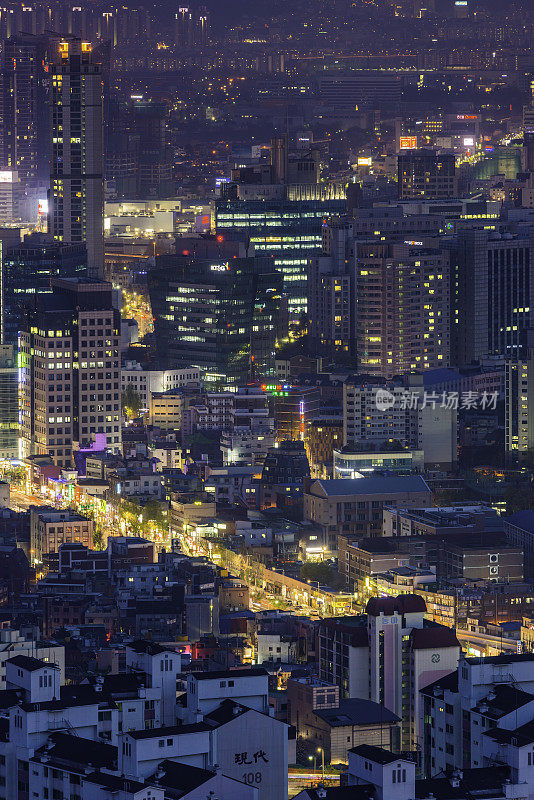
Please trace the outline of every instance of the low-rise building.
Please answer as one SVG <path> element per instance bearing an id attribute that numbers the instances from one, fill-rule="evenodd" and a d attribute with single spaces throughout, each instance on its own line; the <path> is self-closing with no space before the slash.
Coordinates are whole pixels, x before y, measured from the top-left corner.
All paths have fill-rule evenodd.
<path id="1" fill-rule="evenodd" d="M 31 556 L 33 564 L 42 562 L 44 554 L 57 551 L 61 544 L 68 542 L 79 542 L 91 548 L 93 544 L 94 525 L 93 521 L 69 510 L 59 510 L 52 507 L 33 507 L 31 511 L 30 519 L 31 529 Z"/>
<path id="2" fill-rule="evenodd" d="M 313 481 L 304 492 L 304 518 L 313 521 L 323 529 L 324 544 L 331 552 L 336 553 L 338 545 L 337 538 L 339 534 L 380 535 L 382 527 L 382 512 L 384 507 L 393 505 L 402 508 L 418 507 L 431 501 L 431 491 L 422 477 L 414 475 L 393 477 L 377 476 L 354 479 L 342 479 Z"/>

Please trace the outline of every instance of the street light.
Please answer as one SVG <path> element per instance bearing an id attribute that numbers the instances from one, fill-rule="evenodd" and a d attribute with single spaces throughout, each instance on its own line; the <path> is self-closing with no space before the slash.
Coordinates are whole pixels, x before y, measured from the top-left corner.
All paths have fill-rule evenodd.
<path id="1" fill-rule="evenodd" d="M 317 753 L 321 753 L 322 759 L 322 779 L 324 782 L 325 772 L 325 758 L 324 749 L 320 747 L 318 748 L 317 749 Z"/>
<path id="2" fill-rule="evenodd" d="M 310 761 L 313 761 L 313 771 L 315 774 L 316 770 L 316 755 L 314 753 L 313 757 L 312 755 L 307 756 Z"/>

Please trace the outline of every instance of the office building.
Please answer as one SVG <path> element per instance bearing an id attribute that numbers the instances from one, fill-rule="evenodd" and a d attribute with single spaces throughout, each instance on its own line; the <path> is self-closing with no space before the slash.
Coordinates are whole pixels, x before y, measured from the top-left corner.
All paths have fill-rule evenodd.
<path id="1" fill-rule="evenodd" d="M 231 383 L 235 385 L 246 383 L 253 374 L 270 376 L 274 374 L 275 341 L 279 332 L 281 297 L 281 276 L 273 267 L 272 259 L 251 257 L 220 261 L 179 256 L 162 256 L 157 258 L 157 267 L 149 273 L 149 289 L 155 322 L 156 342 L 161 363 L 171 369 L 192 366 L 200 370 L 204 379 L 213 385 Z"/>
<path id="2" fill-rule="evenodd" d="M 35 307 L 27 312 L 19 338 L 20 376 L 21 453 L 23 457 L 35 454 L 50 454 L 58 467 L 70 467 L 73 462 L 73 451 L 90 444 L 96 434 L 105 434 L 109 449 L 119 452 L 121 445 L 120 412 L 121 394 L 119 337 L 120 333 L 120 313 L 112 306 L 112 285 L 89 280 L 56 278 L 52 282 L 52 294 L 36 298 Z"/>
<path id="3" fill-rule="evenodd" d="M 394 506 L 404 508 L 412 508 L 427 504 L 431 497 L 430 490 L 421 476 L 378 476 L 350 479 L 315 480 L 304 490 L 304 518 L 313 522 L 322 530 L 324 546 L 334 554 L 338 550 L 338 534 L 380 535 L 382 524 L 382 510 L 384 506 Z"/>
<path id="4" fill-rule="evenodd" d="M 307 309 L 307 268 L 310 257 L 319 253 L 322 247 L 322 225 L 325 217 L 344 213 L 346 206 L 345 200 L 308 200 L 296 201 L 281 199 L 251 200 L 230 200 L 222 199 L 215 202 L 215 225 L 217 234 L 233 240 L 245 240 L 253 245 L 255 253 L 274 256 L 274 266 L 283 274 L 283 291 L 288 297 L 289 314 L 293 317 L 297 317 Z"/>
<path id="5" fill-rule="evenodd" d="M 357 313 L 355 247 L 354 236 L 354 219 L 340 217 L 331 219 L 323 224 L 322 233 L 322 254 L 311 258 L 308 275 L 307 309 L 308 313 L 308 334 L 310 342 L 310 352 L 320 354 L 336 363 L 351 361 L 355 364 L 356 354 L 356 323 Z"/>
<path id="6" fill-rule="evenodd" d="M 169 109 L 167 104 L 136 99 L 131 101 L 127 111 L 127 121 L 130 137 L 134 145 L 137 157 L 137 184 L 136 188 L 137 196 L 142 199 L 168 197 L 173 195 L 175 191 L 173 179 L 173 151 L 169 144 L 168 125 Z"/>
<path id="7" fill-rule="evenodd" d="M 456 176 L 456 170 L 455 157 L 453 153 L 439 154 L 432 150 L 409 150 L 398 154 L 398 184 L 399 200 L 444 200 L 458 195 L 458 180 Z"/>
<path id="8" fill-rule="evenodd" d="M 415 199 L 429 199 L 440 200 L 457 197 L 458 193 L 457 180 L 454 154 L 439 154 L 432 150 L 409 150 L 398 155 L 398 196 L 400 200 Z"/>
<path id="9" fill-rule="evenodd" d="M 270 386 L 274 386 L 273 397 L 273 402 L 277 442 L 280 443 L 285 440 L 297 440 L 304 441 L 307 425 L 320 412 L 320 394 L 316 386 L 282 384 L 266 384 L 266 391 L 271 392 Z"/>
<path id="10" fill-rule="evenodd" d="M 49 206 L 49 231 L 57 241 L 70 244 L 86 243 L 90 275 L 102 277 L 104 264 L 103 223 L 103 80 L 101 68 L 93 57 L 91 45 L 76 38 L 69 38 L 59 42 L 57 57 L 50 66 L 51 84 L 50 104 L 51 112 L 51 136 L 52 140 Z"/>
<path id="11" fill-rule="evenodd" d="M 388 75 L 378 72 L 369 72 L 360 74 L 327 76 L 319 78 L 319 92 L 321 99 L 326 105 L 335 109 L 354 112 L 361 106 L 374 108 L 383 106 L 389 109 L 401 100 L 402 81 L 398 74 Z"/>
<path id="12" fill-rule="evenodd" d="M 200 381 L 200 373 L 198 369 L 189 368 L 168 370 L 144 369 L 140 363 L 128 361 L 122 366 L 121 375 L 122 392 L 130 389 L 137 394 L 141 403 L 141 408 L 148 409 L 150 405 L 150 401 L 152 393 L 165 393 Z"/>
<path id="13" fill-rule="evenodd" d="M 523 107 L 523 167 L 525 171 L 534 171 L 534 105 L 530 104 Z"/>
<path id="14" fill-rule="evenodd" d="M 14 345 L 0 345 L 0 459 L 17 459 L 19 455 L 19 432 L 18 371 Z"/>
<path id="15" fill-rule="evenodd" d="M 30 222 L 37 222 L 39 200 L 44 199 L 49 175 L 49 121 L 46 99 L 46 84 L 47 42 L 46 37 L 33 35 L 29 33 L 20 33 L 5 40 L 2 58 L 1 102 L 2 124 L 0 138 L 0 168 L 18 176 L 18 183 L 11 183 L 17 193 L 14 202 L 14 216 Z"/>
<path id="16" fill-rule="evenodd" d="M 460 365 L 493 357 L 518 358 L 521 342 L 521 331 L 534 325 L 534 282 L 532 278 L 532 266 L 534 262 L 534 237 L 529 233 L 502 233 L 480 229 L 460 230 L 458 243 L 457 360 Z"/>
<path id="17" fill-rule="evenodd" d="M 425 620 L 426 602 L 418 595 L 402 595 L 395 598 L 373 598 L 367 603 L 365 616 L 322 620 L 319 627 L 319 678 L 340 687 L 340 696 L 344 698 L 361 698 L 380 703 L 402 720 L 400 738 L 394 749 L 406 751 L 416 749 L 421 743 L 420 709 L 420 688 L 454 671 L 459 663 L 460 647 L 453 630 Z"/>
<path id="18" fill-rule="evenodd" d="M 405 382 L 400 380 L 382 381 L 378 378 L 362 375 L 348 379 L 343 385 L 343 445 L 347 452 L 355 452 L 363 456 L 381 453 L 385 459 L 388 451 L 403 449 L 414 454 L 421 452 L 425 466 L 451 470 L 457 461 L 457 409 L 444 405 L 441 401 L 441 394 L 436 394 L 437 400 L 425 403 L 425 392 L 422 381 L 417 381 L 415 377 Z M 338 460 L 341 465 L 343 452 Z"/>
<path id="19" fill-rule="evenodd" d="M 51 277 L 73 277 L 85 275 L 87 267 L 87 251 L 84 243 L 68 244 L 55 241 L 50 235 L 34 232 L 24 238 L 23 242 L 4 248 L 2 264 L 3 311 L 0 321 L 2 328 L 2 340 L 6 343 L 16 344 L 25 308 L 33 303 L 37 294 L 51 294 Z"/>
<path id="20" fill-rule="evenodd" d="M 534 447 L 534 422 L 529 412 L 534 406 L 534 330 L 525 328 L 520 335 L 520 343 L 519 357 L 512 357 L 505 362 L 505 454 L 515 460 L 520 459 Z"/>

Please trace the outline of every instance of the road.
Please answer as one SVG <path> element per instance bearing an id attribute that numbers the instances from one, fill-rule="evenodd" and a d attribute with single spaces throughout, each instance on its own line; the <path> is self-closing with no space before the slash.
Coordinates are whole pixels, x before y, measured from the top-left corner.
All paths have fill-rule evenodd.
<path id="1" fill-rule="evenodd" d="M 478 648 L 486 650 L 488 647 L 497 652 L 512 652 L 517 653 L 517 641 L 490 635 L 475 633 L 457 628 L 455 632 L 461 644 L 472 645 Z"/>
<path id="2" fill-rule="evenodd" d="M 10 495 L 10 508 L 17 511 L 26 511 L 31 505 L 42 506 L 50 505 L 48 504 L 50 503 L 35 495 L 28 495 L 21 491 L 12 487 L 11 486 Z"/>

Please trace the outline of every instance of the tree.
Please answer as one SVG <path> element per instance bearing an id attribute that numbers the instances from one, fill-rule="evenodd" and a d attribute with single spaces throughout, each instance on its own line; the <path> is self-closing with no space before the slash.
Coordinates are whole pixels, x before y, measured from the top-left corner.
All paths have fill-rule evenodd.
<path id="1" fill-rule="evenodd" d="M 506 513 L 510 515 L 518 511 L 534 509 L 534 483 L 516 482 L 508 487 L 504 495 L 506 503 Z"/>
<path id="2" fill-rule="evenodd" d="M 167 528 L 167 517 L 166 513 L 168 508 L 167 504 L 156 500 L 148 500 L 142 511 L 144 520 L 148 520 L 152 521 L 161 528 Z"/>
<path id="3" fill-rule="evenodd" d="M 130 383 L 122 393 L 122 407 L 126 415 L 132 418 L 136 418 L 138 415 L 143 405 L 141 397 Z"/>
<path id="4" fill-rule="evenodd" d="M 300 572 L 300 577 L 302 581 L 309 581 L 316 582 L 330 586 L 335 577 L 334 573 L 330 565 L 326 562 L 307 562 L 302 565 Z"/>

